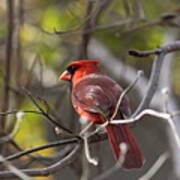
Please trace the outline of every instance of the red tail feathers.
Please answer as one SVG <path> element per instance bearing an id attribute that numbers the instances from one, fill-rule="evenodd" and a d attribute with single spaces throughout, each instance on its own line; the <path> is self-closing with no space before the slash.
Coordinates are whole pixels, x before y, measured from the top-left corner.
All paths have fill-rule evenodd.
<path id="1" fill-rule="evenodd" d="M 108 135 L 109 140 L 111 144 L 114 154 L 117 160 L 121 155 L 120 144 L 124 142 L 125 143 L 128 145 L 128 150 L 125 157 L 125 160 L 122 166 L 126 169 L 141 168 L 144 163 L 144 158 L 143 154 L 138 146 L 134 136 L 133 135 L 128 125 L 110 125 L 106 127 Z"/>

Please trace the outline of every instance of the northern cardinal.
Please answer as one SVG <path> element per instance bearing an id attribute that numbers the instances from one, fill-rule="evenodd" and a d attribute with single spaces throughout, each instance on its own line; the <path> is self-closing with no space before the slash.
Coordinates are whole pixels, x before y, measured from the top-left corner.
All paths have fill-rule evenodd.
<path id="1" fill-rule="evenodd" d="M 75 110 L 80 116 L 96 124 L 102 124 L 108 120 L 108 118 L 110 119 L 115 110 L 118 100 L 123 90 L 116 82 L 109 77 L 102 73 L 98 67 L 100 62 L 93 60 L 82 60 L 80 61 L 75 61 L 69 64 L 66 70 L 62 74 L 59 79 L 61 80 L 70 81 L 72 90 L 71 95 L 72 103 Z M 106 126 L 107 135 L 112 148 L 114 156 L 118 160 L 121 155 L 120 143 L 125 143 L 128 145 L 128 149 L 122 167 L 126 169 L 138 168 L 142 167 L 144 162 L 144 158 L 143 154 L 137 144 L 136 140 L 131 131 L 128 124 L 121 124 L 116 125 L 110 125 Z M 128 102 L 127 97 L 124 97 L 116 115 L 114 119 L 123 119 L 129 116 L 130 110 Z"/>

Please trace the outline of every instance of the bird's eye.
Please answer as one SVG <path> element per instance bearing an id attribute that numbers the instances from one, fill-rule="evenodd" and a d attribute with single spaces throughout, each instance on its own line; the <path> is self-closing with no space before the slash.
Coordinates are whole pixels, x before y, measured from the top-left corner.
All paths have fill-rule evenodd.
<path id="1" fill-rule="evenodd" d="M 79 66 L 71 65 L 73 66 L 69 66 L 67 69 L 67 70 L 69 73 L 74 74 L 74 73 Z"/>

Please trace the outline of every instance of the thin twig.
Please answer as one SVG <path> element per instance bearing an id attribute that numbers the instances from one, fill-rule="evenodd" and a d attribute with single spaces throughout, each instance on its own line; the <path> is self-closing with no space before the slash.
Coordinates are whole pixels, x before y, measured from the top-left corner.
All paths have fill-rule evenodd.
<path id="1" fill-rule="evenodd" d="M 163 111 L 167 113 L 168 113 L 168 105 L 169 93 L 167 88 L 165 88 L 162 90 L 163 100 L 164 100 L 163 107 Z"/>
<path id="2" fill-rule="evenodd" d="M 168 44 L 156 49 L 147 51 L 134 50 L 130 50 L 129 53 L 130 55 L 140 57 L 145 57 L 151 55 L 160 55 L 162 53 L 169 53 L 173 52 L 178 51 L 180 50 L 180 41 L 175 41 L 172 43 Z"/>
<path id="3" fill-rule="evenodd" d="M 81 146 L 79 143 L 78 146 L 77 144 L 69 154 L 59 161 L 47 167 L 39 169 L 20 169 L 21 172 L 26 174 L 30 176 L 49 176 L 49 175 L 54 173 L 57 172 L 57 171 L 71 163 L 76 157 L 79 154 L 77 153 L 81 150 Z M 11 171 L 1 171 L 0 174 L 0 178 L 9 178 L 7 179 L 15 177 L 14 173 Z"/>
<path id="4" fill-rule="evenodd" d="M 112 116 L 111 116 L 110 120 L 113 120 L 117 114 L 118 111 L 123 99 L 128 92 L 132 89 L 137 82 L 140 77 L 143 73 L 142 71 L 138 71 L 137 76 L 133 82 L 124 90 L 120 96 L 118 101 L 116 105 L 115 111 L 114 111 Z"/>
<path id="5" fill-rule="evenodd" d="M 22 179 L 23 180 L 32 180 L 32 178 L 28 176 L 19 169 L 18 169 L 14 166 L 8 162 L 6 160 L 3 156 L 0 155 L 0 163 L 3 163 L 10 171 L 11 172 L 16 176 Z"/>
<path id="6" fill-rule="evenodd" d="M 88 141 L 88 136 L 85 135 L 83 138 L 84 142 L 84 145 L 85 155 L 89 163 L 94 164 L 92 165 L 97 166 L 98 164 L 98 162 L 96 158 L 92 158 L 90 154 L 89 146 Z"/>
<path id="7" fill-rule="evenodd" d="M 134 50 L 129 50 L 129 55 L 137 57 L 146 57 L 150 55 L 159 55 L 162 51 L 159 47 L 158 49 L 146 51 Z"/>
<path id="8" fill-rule="evenodd" d="M 172 15 L 172 19 L 165 17 L 167 15 L 163 15 L 159 18 L 148 21 L 147 21 L 143 19 L 143 24 L 142 24 L 142 19 L 137 19 L 137 20 L 133 18 L 127 18 L 119 22 L 113 23 L 115 24 L 102 25 L 91 27 L 93 28 L 86 29 L 86 31 L 85 31 L 79 28 L 82 26 L 78 26 L 78 28 L 73 29 L 66 31 L 59 31 L 55 30 L 54 33 L 51 33 L 45 31 L 40 28 L 39 29 L 44 32 L 51 35 L 55 34 L 60 35 L 77 35 L 81 34 L 82 35 L 95 32 L 104 30 L 121 29 L 120 30 L 119 33 L 121 35 L 128 34 L 140 30 L 147 28 L 151 28 L 155 26 L 171 26 L 171 27 L 175 28 L 179 28 L 180 27 L 174 24 L 173 23 L 173 21 L 176 17 L 176 15 L 174 14 L 169 14 Z M 122 27 L 123 26 L 125 26 L 126 25 L 131 28 L 129 28 L 124 30 Z M 132 27 L 132 22 L 133 24 L 136 22 L 138 25 L 133 25 Z M 137 23 L 141 23 L 141 24 L 139 24 Z"/>
<path id="9" fill-rule="evenodd" d="M 24 113 L 20 111 L 16 113 L 16 116 L 17 120 L 11 132 L 10 134 L 9 132 L 9 134 L 5 136 L 0 138 L 0 144 L 7 142 L 13 138 L 16 134 L 18 131 L 20 127 L 21 122 L 23 118 L 24 114 Z"/>
<path id="10" fill-rule="evenodd" d="M 139 25 L 129 26 L 131 28 L 125 29 L 126 30 L 120 32 L 122 36 L 124 34 L 129 34 L 134 32 L 137 31 L 147 28 L 151 28 L 155 26 L 162 26 L 160 27 L 168 26 L 172 28 L 172 27 L 175 28 L 179 28 L 179 24 L 175 23 L 174 19 L 178 18 L 178 14 L 172 13 L 168 13 L 166 14 L 162 14 L 159 18 L 151 20 Z M 142 21 L 140 18 L 140 22 Z M 137 21 L 136 24 L 138 23 Z"/>
<path id="11" fill-rule="evenodd" d="M 165 153 L 162 153 L 154 164 L 148 171 L 148 172 L 144 174 L 144 175 L 139 178 L 139 180 L 149 180 L 153 178 L 153 177 L 159 170 L 162 166 L 166 162 L 169 157 L 169 153 L 167 152 L 163 152 Z"/>
<path id="12" fill-rule="evenodd" d="M 43 110 L 43 108 L 41 108 L 41 106 L 37 103 L 35 99 L 30 92 L 26 89 L 24 89 L 24 90 L 30 99 L 33 103 L 44 116 L 53 124 L 61 129 L 65 132 L 72 135 L 74 133 L 72 131 L 66 128 L 60 124 L 59 123 L 59 122 L 52 118 L 48 113 Z"/>
<path id="13" fill-rule="evenodd" d="M 71 30 L 67 31 L 55 31 L 55 34 L 60 35 L 82 35 L 95 32 L 101 31 L 105 31 L 113 29 L 117 29 L 121 28 L 121 27 L 126 25 L 132 23 L 133 20 L 131 19 L 126 19 L 124 20 L 119 21 L 121 22 L 116 22 L 112 24 L 105 25 L 101 25 L 93 27 L 90 28 L 85 30 L 85 31 L 78 29 Z"/>
<path id="14" fill-rule="evenodd" d="M 152 100 L 156 90 L 158 86 L 158 82 L 160 74 L 161 67 L 165 56 L 168 52 L 169 53 L 180 50 L 180 41 L 176 41 L 172 43 L 161 47 L 157 49 L 149 51 L 131 51 L 131 55 L 135 55 L 136 56 L 141 57 L 153 54 L 157 54 L 157 56 L 154 61 L 150 78 L 149 83 L 146 94 L 145 95 L 143 99 L 137 109 L 132 116 L 133 117 L 134 117 L 138 114 L 145 109 L 149 107 L 149 105 Z"/>
<path id="15" fill-rule="evenodd" d="M 11 65 L 12 61 L 13 47 L 13 41 L 14 23 L 14 0 L 7 0 L 7 20 L 8 24 L 7 25 L 7 29 L 8 33 L 7 34 L 6 51 L 5 71 L 4 74 L 4 93 L 2 103 L 3 101 L 2 109 L 3 111 L 7 111 L 9 107 L 9 97 L 10 93 L 9 88 L 11 77 Z M 5 117 L 2 117 L 1 120 L 0 124 L 0 128 L 2 128 L 3 129 L 5 125 Z"/>
<path id="16" fill-rule="evenodd" d="M 14 160 L 28 154 L 42 150 L 49 148 L 65 145 L 77 143 L 79 143 L 77 142 L 81 143 L 81 139 L 80 139 L 76 137 L 72 137 L 72 138 L 65 139 L 63 140 L 55 141 L 51 143 L 40 146 L 26 150 L 19 152 L 9 156 L 5 157 L 5 159 L 9 161 Z M 89 138 L 89 143 L 96 143 L 107 139 L 107 133 L 101 133 L 99 134 L 97 136 L 97 134 L 90 137 Z"/>
<path id="17" fill-rule="evenodd" d="M 15 77 L 19 77 L 20 78 L 16 78 L 16 83 L 18 88 L 19 87 L 21 86 L 22 74 L 23 63 L 22 52 L 22 47 L 20 35 L 22 25 L 23 27 L 24 21 L 24 0 L 18 0 L 17 12 L 16 21 L 16 29 L 15 27 L 16 33 L 15 31 L 16 35 L 15 38 L 16 38 L 14 43 L 15 49 L 14 47 L 16 62 L 16 66 L 17 64 L 15 75 L 17 76 Z M 17 101 L 19 101 L 20 103 L 20 101 L 17 97 Z"/>
<path id="18" fill-rule="evenodd" d="M 164 59 L 165 53 L 161 53 L 154 61 L 152 69 L 151 75 L 148 86 L 147 91 L 145 95 L 137 109 L 133 114 L 132 117 L 134 117 L 138 114 L 145 109 L 149 107 L 150 103 L 152 100 L 155 93 L 157 89 L 159 76 L 160 74 L 160 70 Z"/>
<path id="19" fill-rule="evenodd" d="M 92 126 L 94 123 L 92 122 L 88 123 L 90 124 L 86 124 L 88 125 L 84 127 L 79 134 L 80 136 L 88 132 L 88 131 Z"/>
<path id="20" fill-rule="evenodd" d="M 87 49 L 89 42 L 91 38 L 92 33 L 90 30 L 88 33 L 88 30 L 93 28 L 97 26 L 96 25 L 102 13 L 106 8 L 110 2 L 111 1 L 105 0 L 97 1 L 97 2 L 90 0 L 88 0 L 87 8 L 86 13 L 86 17 L 90 16 L 89 17 L 89 18 L 84 25 L 82 32 L 82 39 L 82 41 L 80 45 L 78 58 L 81 59 L 86 59 L 87 57 Z M 87 32 L 85 33 L 83 33 L 83 32 Z"/>
<path id="21" fill-rule="evenodd" d="M 1 112 L 0 111 L 0 116 L 6 116 L 7 115 L 16 114 L 20 111 L 24 113 L 31 113 L 36 114 L 43 115 L 42 112 L 38 111 L 30 110 L 11 110 L 13 111 Z"/>
<path id="22" fill-rule="evenodd" d="M 119 158 L 116 164 L 111 168 L 107 170 L 103 173 L 93 179 L 94 180 L 102 180 L 106 178 L 110 177 L 110 175 L 111 175 L 121 168 L 125 160 L 128 149 L 128 148 L 127 144 L 123 143 L 122 142 L 119 146 L 121 154 L 121 156 L 119 156 Z"/>
<path id="23" fill-rule="evenodd" d="M 74 144 L 80 142 L 80 139 L 74 138 L 68 138 L 70 139 L 61 140 L 52 142 L 52 143 L 47 144 L 33 148 L 19 152 L 14 154 L 4 158 L 6 159 L 4 160 L 12 161 L 10 160 L 14 160 L 28 154 L 32 154 L 31 153 L 46 149 L 55 147 L 69 144 Z"/>
<path id="24" fill-rule="evenodd" d="M 171 114 L 163 112 L 159 112 L 151 109 L 146 109 L 142 111 L 141 111 L 137 116 L 129 118 L 130 119 L 123 120 L 125 119 L 119 120 L 113 120 L 108 123 L 113 124 L 126 124 L 135 122 L 139 120 L 146 115 L 148 115 L 163 119 L 167 121 L 171 128 L 176 142 L 179 148 L 180 148 L 180 138 L 178 134 L 178 131 L 174 122 L 172 118 L 174 117 Z"/>

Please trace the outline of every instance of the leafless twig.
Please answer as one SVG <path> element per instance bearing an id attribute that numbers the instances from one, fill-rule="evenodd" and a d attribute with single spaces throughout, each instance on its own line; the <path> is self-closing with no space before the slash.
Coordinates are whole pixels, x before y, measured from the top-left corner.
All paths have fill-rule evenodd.
<path id="1" fill-rule="evenodd" d="M 140 57 L 144 57 L 155 54 L 156 55 L 158 55 L 162 53 L 166 53 L 164 54 L 170 53 L 175 51 L 179 51 L 180 49 L 180 41 L 174 41 L 173 43 L 169 44 L 166 45 L 156 49 L 148 51 L 131 50 L 129 52 L 130 55 Z"/>
<path id="2" fill-rule="evenodd" d="M 119 147 L 121 150 L 121 156 L 120 156 L 118 161 L 117 162 L 114 166 L 98 176 L 93 179 L 94 180 L 102 180 L 109 177 L 111 175 L 115 172 L 121 168 L 125 160 L 127 151 L 128 151 L 128 148 L 127 144 L 123 143 L 122 142 L 119 146 Z"/>
<path id="3" fill-rule="evenodd" d="M 14 166 L 8 162 L 7 162 L 3 156 L 0 156 L 0 163 L 3 163 L 10 171 L 10 172 L 14 173 L 14 175 L 24 180 L 32 180 L 32 178 L 28 176 L 20 170 L 18 169 Z"/>
<path id="4" fill-rule="evenodd" d="M 86 59 L 87 57 L 87 49 L 91 36 L 92 32 L 88 30 L 91 29 L 93 29 L 96 25 L 98 20 L 99 20 L 101 14 L 106 8 L 110 2 L 111 1 L 106 0 L 96 1 L 97 2 L 90 0 L 88 0 L 87 8 L 86 12 L 86 16 L 89 16 L 89 18 L 86 22 L 85 24 L 82 32 L 86 32 L 87 33 L 82 33 L 82 41 L 80 45 L 78 58 L 81 59 Z M 90 32 L 87 32 L 88 31 Z"/>
<path id="5" fill-rule="evenodd" d="M 72 131 L 66 128 L 60 124 L 54 119 L 46 112 L 44 110 L 36 101 L 35 99 L 30 92 L 26 89 L 24 89 L 24 90 L 30 99 L 33 103 L 44 116 L 53 124 L 64 131 L 65 132 L 72 135 L 74 133 Z"/>
<path id="6" fill-rule="evenodd" d="M 133 81 L 135 82 L 133 82 L 124 90 L 120 96 L 118 101 L 116 105 L 115 111 L 114 111 L 112 116 L 111 116 L 110 120 L 113 120 L 117 114 L 118 111 L 121 103 L 124 97 L 134 86 L 137 82 L 140 77 L 143 73 L 142 71 L 138 71 L 136 79 Z"/>
<path id="7" fill-rule="evenodd" d="M 57 147 L 58 146 L 66 145 L 70 144 L 68 145 L 79 143 L 81 143 L 81 139 L 80 139 L 76 137 L 71 137 L 73 138 L 70 138 L 62 140 L 55 141 L 51 143 L 40 146 L 26 150 L 16 153 L 12 155 L 10 155 L 4 158 L 9 161 L 14 160 L 28 154 L 42 150 L 49 148 Z M 108 139 L 107 138 L 107 134 L 105 133 L 102 133 L 94 135 L 90 137 L 89 138 L 89 143 L 94 143 Z"/>
<path id="8" fill-rule="evenodd" d="M 148 115 L 163 119 L 167 121 L 171 128 L 172 129 L 175 140 L 179 148 L 180 148 L 180 138 L 178 134 L 178 131 L 175 124 L 173 120 L 173 115 L 168 113 L 156 111 L 151 109 L 146 109 L 142 111 L 136 116 L 126 120 L 122 119 L 123 120 L 114 120 L 109 123 L 112 124 L 123 124 L 132 123 L 141 119 L 143 116 Z"/>
<path id="9" fill-rule="evenodd" d="M 151 102 L 156 90 L 158 85 L 158 81 L 160 74 L 161 67 L 165 56 L 168 53 L 180 50 L 180 41 L 176 41 L 172 43 L 161 47 L 152 51 L 130 51 L 130 54 L 135 56 L 142 57 L 152 54 L 157 54 L 157 56 L 155 60 L 154 61 L 152 70 L 151 75 L 149 82 L 148 89 L 143 99 L 137 109 L 132 116 L 133 117 L 134 117 L 149 106 L 150 102 Z"/>
<path id="10" fill-rule="evenodd" d="M 49 148 L 51 148 L 55 147 L 70 144 L 68 145 L 77 143 L 81 140 L 80 139 L 74 138 L 68 138 L 70 139 L 61 140 L 57 141 L 47 144 L 33 148 L 19 152 L 14 154 L 4 158 L 6 159 L 4 160 L 8 160 L 9 161 L 14 160 L 21 157 L 29 154 L 35 152 Z"/>
<path id="11" fill-rule="evenodd" d="M 98 162 L 96 158 L 92 158 L 90 154 L 89 146 L 88 141 L 88 136 L 85 135 L 83 138 L 84 142 L 85 155 L 89 163 L 93 164 L 95 166 L 99 165 L 98 164 Z"/>
<path id="12" fill-rule="evenodd" d="M 47 167 L 40 169 L 20 169 L 21 172 L 26 174 L 30 176 L 47 176 L 53 173 L 54 173 L 65 166 L 71 163 L 77 155 L 81 148 L 80 144 L 78 144 L 78 146 L 77 144 L 69 154 L 59 161 Z M 14 173 L 10 171 L 1 171 L 0 174 L 0 179 L 1 177 L 4 178 L 12 178 L 14 177 Z"/>
<path id="13" fill-rule="evenodd" d="M 4 80 L 4 93 L 2 103 L 3 101 L 2 109 L 3 111 L 7 111 L 9 107 L 9 97 L 10 93 L 9 88 L 11 77 L 11 65 L 12 61 L 13 47 L 13 41 L 14 23 L 14 0 L 8 0 L 6 1 L 7 7 L 7 20 L 8 24 L 7 27 L 8 35 L 7 33 L 6 51 L 6 61 L 5 65 Z M 0 128 L 3 129 L 5 125 L 5 117 L 2 117 L 1 119 Z"/>
<path id="14" fill-rule="evenodd" d="M 12 133 L 10 133 L 6 136 L 0 138 L 0 144 L 7 142 L 13 138 L 16 134 L 18 131 L 22 120 L 24 115 L 24 113 L 19 111 L 19 112 L 16 113 L 16 118 L 17 120 L 14 127 L 13 126 L 13 130 L 10 132 Z"/>
<path id="15" fill-rule="evenodd" d="M 139 180 L 148 180 L 152 179 L 152 178 L 158 171 L 161 167 L 167 160 L 169 157 L 169 153 L 167 152 L 165 152 L 161 154 L 158 159 L 154 164 L 148 171 L 148 172 L 139 178 Z"/>
<path id="16" fill-rule="evenodd" d="M 56 29 L 54 33 L 51 33 L 45 31 L 41 29 L 41 31 L 45 32 L 45 33 L 53 35 L 55 32 L 55 34 L 60 35 L 77 35 L 81 34 L 82 35 L 91 33 L 99 31 L 110 30 L 115 29 L 119 30 L 120 28 L 119 34 L 123 35 L 124 34 L 133 33 L 133 32 L 147 28 L 151 28 L 157 26 L 170 26 L 174 28 L 179 28 L 179 25 L 178 25 L 174 23 L 173 22 L 177 15 L 172 13 L 168 14 L 164 14 L 160 17 L 156 19 L 150 20 L 145 20 L 143 16 L 139 19 L 136 20 L 135 18 L 127 18 L 115 23 L 106 25 L 102 25 L 91 27 L 85 30 L 80 29 L 81 26 L 78 26 L 78 28 L 73 29 L 66 31 L 57 31 Z M 125 29 L 121 27 L 123 27 L 126 25 L 131 28 Z M 133 24 L 135 21 L 137 25 L 133 25 L 131 26 L 132 22 Z M 171 19 L 170 17 L 171 15 Z"/>

